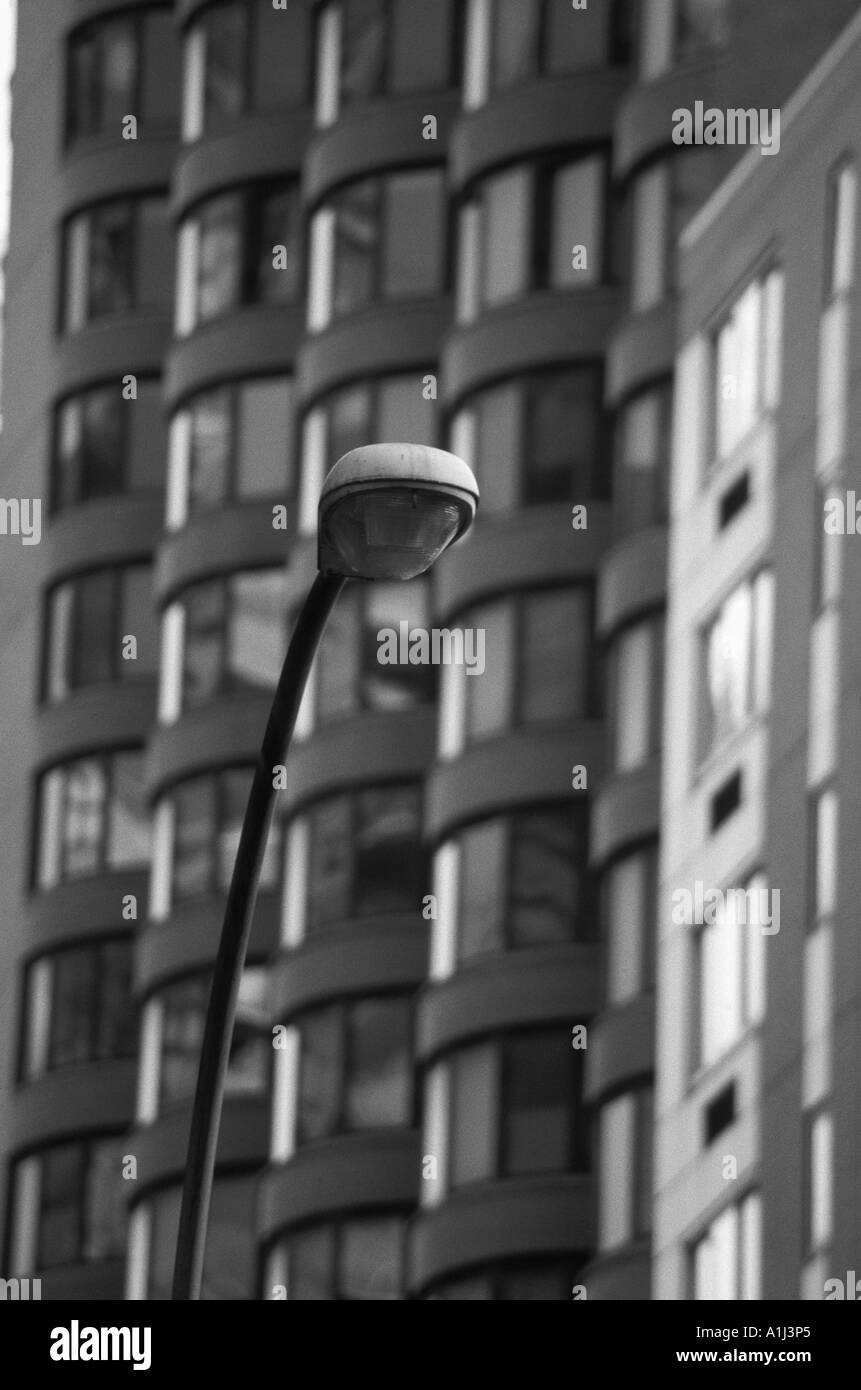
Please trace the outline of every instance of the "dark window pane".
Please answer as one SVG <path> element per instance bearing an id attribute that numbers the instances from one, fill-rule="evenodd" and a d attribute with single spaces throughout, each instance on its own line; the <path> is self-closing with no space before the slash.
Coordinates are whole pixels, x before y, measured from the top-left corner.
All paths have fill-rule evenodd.
<path id="1" fill-rule="evenodd" d="M 436 441 L 436 408 L 434 400 L 425 400 L 422 376 L 409 374 L 382 381 L 378 388 L 378 439 L 383 442 L 404 442 L 434 445 Z"/>
<path id="2" fill-rule="evenodd" d="M 576 1112 L 581 1104 L 579 1067 L 576 1052 L 572 1050 L 569 1030 L 560 1030 L 554 1034 L 512 1037 L 505 1043 L 506 1093 L 503 1114 L 503 1138 L 502 1171 L 504 1175 L 567 1171 L 572 1165 L 572 1133 Z"/>
<path id="3" fill-rule="evenodd" d="M 76 36 L 70 43 L 69 52 L 67 107 L 68 134 L 70 141 L 98 132 L 100 117 L 100 49 L 96 32 L 91 29 Z"/>
<path id="4" fill-rule="evenodd" d="M 92 1052 L 91 1040 L 95 1019 L 96 998 L 95 953 L 92 949 L 74 949 L 59 953 L 53 960 L 53 984 L 49 1054 L 49 1066 L 56 1067 L 82 1062 L 90 1059 Z"/>
<path id="5" fill-rule="evenodd" d="M 214 783 L 209 779 L 200 779 L 178 786 L 173 793 L 175 813 L 173 879 L 173 895 L 176 900 L 206 893 L 212 887 L 215 822 Z"/>
<path id="6" fill-rule="evenodd" d="M 586 888 L 588 848 L 588 827 L 586 818 L 575 808 L 555 811 L 519 813 L 515 818 L 512 851 L 510 921 L 511 945 L 529 946 L 568 941 L 596 934 L 596 926 Z"/>
<path id="7" fill-rule="evenodd" d="M 345 797 L 328 800 L 313 808 L 309 815 L 310 831 L 310 861 L 307 912 L 308 916 L 307 927 L 309 932 L 348 916 L 350 912 L 350 899 L 352 858 L 351 811 L 349 800 Z"/>
<path id="8" fill-rule="evenodd" d="M 200 322 L 206 321 L 236 306 L 240 302 L 242 267 L 243 204 L 239 194 L 229 194 L 212 200 L 201 209 L 199 217 L 198 283 L 197 290 L 197 317 Z"/>
<path id="9" fill-rule="evenodd" d="M 332 205 L 335 213 L 334 314 L 339 316 L 358 309 L 372 300 L 375 287 L 375 272 L 379 242 L 379 187 L 374 181 L 368 180 L 353 185 L 335 198 Z"/>
<path id="10" fill-rule="evenodd" d="M 497 1144 L 499 1065 L 498 1048 L 490 1044 L 468 1048 L 451 1060 L 450 1160 L 449 1169 L 450 1185 L 455 1187 L 495 1177 Z"/>
<path id="11" fill-rule="evenodd" d="M 588 680 L 592 649 L 591 638 L 591 605 L 589 591 L 584 588 L 574 592 L 541 592 L 523 598 L 523 628 L 519 657 L 519 717 L 525 723 L 587 716 Z"/>
<path id="12" fill-rule="evenodd" d="M 544 0 L 546 11 L 543 63 L 546 71 L 553 73 L 572 72 L 602 65 L 607 60 L 608 30 L 615 0 L 575 10 L 569 0 Z"/>
<path id="13" fill-rule="evenodd" d="M 311 64 L 311 9 L 306 3 L 292 3 L 285 9 L 275 10 L 271 4 L 258 5 L 254 15 L 253 101 L 258 110 L 298 107 L 307 99 Z"/>
<path id="14" fill-rule="evenodd" d="M 73 655 L 73 686 L 78 687 L 108 681 L 112 678 L 118 656 L 116 633 L 116 603 L 117 585 L 115 571 L 101 570 L 79 579 L 75 584 L 75 647 Z"/>
<path id="15" fill-rule="evenodd" d="M 368 1000 L 355 1004 L 349 1011 L 347 1052 L 348 1056 L 348 1083 L 345 1098 L 345 1123 L 349 1130 L 409 1124 L 411 1107 L 411 1050 L 412 1012 L 408 1001 L 399 1000 Z"/>
<path id="16" fill-rule="evenodd" d="M 495 0 L 493 19 L 493 36 L 492 69 L 494 86 L 503 87 L 522 81 L 534 75 L 537 68 L 538 46 L 541 16 L 540 5 L 536 0 L 526 3 L 521 0 Z"/>
<path id="17" fill-rule="evenodd" d="M 112 787 L 107 855 L 108 867 L 142 866 L 147 862 L 149 851 L 149 819 L 144 786 L 143 757 L 139 752 L 116 754 L 112 760 Z"/>
<path id="18" fill-rule="evenodd" d="M 222 1178 L 214 1182 L 204 1265 L 201 1296 L 203 1300 L 233 1301 L 252 1299 L 256 1266 L 255 1223 L 256 1181 L 254 1177 Z"/>
<path id="19" fill-rule="evenodd" d="M 158 672 L 159 652 L 159 631 L 152 586 L 152 569 L 148 566 L 134 566 L 125 570 L 121 577 L 120 648 L 118 662 L 120 677 L 128 679 L 153 676 Z M 122 654 L 127 636 L 135 636 L 137 644 L 137 660 L 124 660 Z"/>
<path id="20" fill-rule="evenodd" d="M 197 976 L 180 982 L 165 990 L 162 999 L 163 1010 L 160 1097 L 161 1107 L 187 1100 L 193 1093 L 196 1081 L 209 989 L 209 977 Z"/>
<path id="21" fill-rule="evenodd" d="M 382 88 L 385 63 L 386 23 L 386 0 L 342 0 L 342 61 L 341 88 L 342 100 L 347 101 L 373 95 Z"/>
<path id="22" fill-rule="evenodd" d="M 147 1298 L 153 1300 L 168 1300 L 171 1295 L 181 1197 L 181 1189 L 176 1187 L 161 1191 L 149 1202 L 151 1216 L 149 1260 L 149 1274 L 147 1288 Z"/>
<path id="23" fill-rule="evenodd" d="M 210 699 L 218 692 L 223 676 L 226 615 L 226 590 L 223 581 L 216 581 L 210 584 L 198 585 L 187 592 L 184 599 L 185 623 L 183 673 L 183 706 L 193 708 Z"/>
<path id="24" fill-rule="evenodd" d="M 100 867 L 103 844 L 107 790 L 104 766 L 96 759 L 86 759 L 70 765 L 65 772 L 65 802 L 63 828 L 64 878 L 75 878 L 97 872 Z"/>
<path id="25" fill-rule="evenodd" d="M 129 1058 L 136 1055 L 138 1040 L 138 1014 L 132 991 L 132 942 L 125 940 L 104 943 L 99 949 L 99 1004 L 95 1022 L 96 1035 L 95 1056 L 103 1058 Z"/>
<path id="26" fill-rule="evenodd" d="M 143 18 L 143 73 L 142 105 L 144 122 L 155 124 L 172 124 L 177 120 L 179 112 L 180 78 L 180 49 L 174 16 L 170 8 L 148 11 Z"/>
<path id="27" fill-rule="evenodd" d="M 342 1228 L 339 1250 L 338 1295 L 343 1301 L 391 1301 L 400 1299 L 402 1286 L 403 1230 L 402 1222 L 396 1218 L 379 1218 L 345 1222 Z"/>
<path id="28" fill-rule="evenodd" d="M 253 278 L 247 297 L 252 302 L 281 303 L 294 301 L 299 293 L 301 278 L 299 235 L 299 210 L 296 189 L 291 188 L 265 194 L 260 200 L 257 210 L 257 244 L 251 252 L 254 257 Z M 286 254 L 280 250 L 276 253 L 275 248 L 285 247 Z"/>
<path id="29" fill-rule="evenodd" d="M 302 1019 L 300 1026 L 300 1068 L 296 1131 L 296 1143 L 301 1145 L 313 1142 L 334 1133 L 338 1127 L 340 1118 L 340 1099 L 344 1062 L 342 1043 L 343 1028 L 340 1008 L 330 1008 Z"/>
<path id="30" fill-rule="evenodd" d="M 372 410 L 372 396 L 370 387 L 358 386 L 340 391 L 331 398 L 328 411 L 328 452 L 331 459 L 336 461 L 349 451 L 368 442 L 371 428 Z"/>
<path id="31" fill-rule="evenodd" d="M 501 949 L 504 944 L 504 927 L 509 841 L 507 821 L 500 819 L 471 827 L 460 836 L 460 885 L 458 915 L 458 956 L 462 962 L 484 953 Z"/>
<path id="32" fill-rule="evenodd" d="M 141 199 L 137 205 L 137 234 L 135 250 L 136 270 L 136 308 L 144 310 L 169 310 L 173 302 L 174 282 L 174 235 L 169 221 L 166 203 L 163 199 Z"/>
<path id="33" fill-rule="evenodd" d="M 322 640 L 316 663 L 316 714 L 318 722 L 324 723 L 355 711 L 358 706 L 359 643 L 359 626 L 363 601 L 357 587 L 346 591 L 331 615 Z"/>
<path id="34" fill-rule="evenodd" d="M 391 45 L 389 88 L 394 94 L 445 88 L 451 79 L 452 31 L 453 17 L 451 0 L 435 0 L 431 6 L 424 0 L 396 0 Z"/>
<path id="35" fill-rule="evenodd" d="M 103 1260 L 122 1257 L 125 1250 L 126 1220 L 126 1183 L 122 1176 L 123 1155 L 128 1149 L 127 1140 L 121 1138 L 100 1141 L 90 1147 L 85 1181 L 84 1202 L 85 1222 L 83 1256 L 85 1260 Z"/>
<path id="36" fill-rule="evenodd" d="M 364 617 L 360 634 L 359 672 L 360 688 L 357 693 L 362 708 L 387 710 L 408 708 L 434 697 L 434 668 L 429 665 L 416 665 L 405 662 L 384 665 L 379 662 L 379 632 L 387 628 L 399 633 L 399 624 L 406 621 L 409 631 L 428 626 L 428 587 L 419 580 L 408 585 L 376 583 L 362 590 Z"/>
<path id="37" fill-rule="evenodd" d="M 189 507 L 192 512 L 217 505 L 225 499 L 227 492 L 233 434 L 232 427 L 231 394 L 227 387 L 196 397 L 191 410 L 191 434 L 189 472 Z"/>
<path id="38" fill-rule="evenodd" d="M 136 78 L 138 58 L 133 19 L 118 18 L 100 24 L 100 48 L 101 84 L 99 122 L 102 131 L 121 136 L 123 118 L 129 114 L 135 114 Z"/>
<path id="39" fill-rule="evenodd" d="M 163 490 L 166 474 L 167 438 L 160 384 L 155 381 L 139 381 L 137 400 L 123 404 L 128 411 L 129 445 L 128 454 L 128 489 L 133 492 Z"/>
<path id="40" fill-rule="evenodd" d="M 87 394 L 83 404 L 82 473 L 82 500 L 107 496 L 123 490 L 123 449 L 124 417 L 122 412 L 129 408 L 129 403 L 123 401 L 120 392 L 115 388 L 103 388 Z"/>
<path id="41" fill-rule="evenodd" d="M 266 974 L 264 968 L 250 967 L 243 971 L 240 981 L 236 1015 L 230 1047 L 228 1070 L 226 1080 L 226 1095 L 263 1095 L 268 1084 L 269 1064 L 272 1054 L 272 1035 L 268 1028 L 268 1015 L 266 1007 Z"/>
<path id="42" fill-rule="evenodd" d="M 116 203 L 107 205 L 91 213 L 87 297 L 87 318 L 91 319 L 115 313 L 129 312 L 133 302 L 132 261 L 132 203 Z"/>
<path id="43" fill-rule="evenodd" d="M 415 788 L 390 787 L 362 792 L 358 797 L 358 826 L 356 835 L 355 908 L 358 916 L 418 910 L 424 888 L 424 859 L 420 839 L 419 797 Z"/>
<path id="44" fill-rule="evenodd" d="M 413 298 L 436 293 L 443 288 L 445 244 L 445 207 L 443 177 L 438 171 L 391 175 L 385 185 L 385 243 L 382 291 L 386 298 Z"/>
<path id="45" fill-rule="evenodd" d="M 293 384 L 289 378 L 276 377 L 242 385 L 239 389 L 239 430 L 236 489 L 240 497 L 265 496 L 289 496 L 295 487 Z"/>
<path id="46" fill-rule="evenodd" d="M 527 440 L 523 484 L 524 500 L 527 504 L 554 501 L 575 501 L 594 496 L 604 496 L 610 474 L 603 468 L 601 387 L 599 373 L 591 371 L 580 371 L 536 378 L 529 385 Z"/>
<path id="47" fill-rule="evenodd" d="M 48 1268 L 72 1262 L 80 1258 L 83 1192 L 85 1172 L 85 1148 L 79 1144 L 69 1144 L 46 1150 L 41 1158 L 40 1214 L 36 1264 L 40 1268 Z"/>
<path id="48" fill-rule="evenodd" d="M 327 1226 L 310 1229 L 292 1237 L 289 1242 L 289 1297 L 291 1301 L 330 1301 L 333 1297 L 335 1234 L 334 1227 Z"/>
<path id="49" fill-rule="evenodd" d="M 228 123 L 240 113 L 243 107 L 247 11 L 245 6 L 237 4 L 216 5 L 205 13 L 205 80 L 204 119 L 206 131 L 213 131 Z"/>
<path id="50" fill-rule="evenodd" d="M 490 512 L 504 512 L 514 510 L 521 502 L 522 442 L 525 407 L 524 390 L 518 385 L 510 383 L 481 393 L 476 402 L 477 431 L 476 452 L 477 477 L 481 491 L 482 508 Z"/>

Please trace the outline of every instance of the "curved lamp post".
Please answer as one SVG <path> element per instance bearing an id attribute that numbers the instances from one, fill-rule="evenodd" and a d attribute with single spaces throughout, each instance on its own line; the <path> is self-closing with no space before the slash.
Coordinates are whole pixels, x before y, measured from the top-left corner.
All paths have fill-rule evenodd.
<path id="1" fill-rule="evenodd" d="M 273 768 L 285 761 L 311 664 L 327 620 L 346 579 L 409 580 L 427 571 L 441 553 L 468 530 L 475 516 L 479 491 L 469 467 L 454 455 L 431 447 L 407 444 L 383 444 L 354 449 L 335 464 L 324 482 L 318 509 L 318 572 L 299 616 L 287 650 L 255 768 L 227 898 L 208 1006 L 192 1113 L 179 1224 L 172 1296 L 175 1301 L 200 1299 L 209 1209 L 225 1084 L 239 985 L 247 950 L 265 846 L 274 811 Z"/>

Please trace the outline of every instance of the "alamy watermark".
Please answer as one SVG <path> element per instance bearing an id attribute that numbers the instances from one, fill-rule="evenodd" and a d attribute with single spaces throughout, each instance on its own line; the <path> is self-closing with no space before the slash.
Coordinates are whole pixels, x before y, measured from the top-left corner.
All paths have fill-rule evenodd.
<path id="1" fill-rule="evenodd" d="M 677 145 L 760 145 L 762 155 L 778 154 L 780 147 L 780 109 L 731 108 L 724 111 L 718 108 L 706 108 L 701 100 L 697 100 L 692 111 L 688 108 L 678 108 L 672 112 L 673 125 L 672 140 Z"/>
<path id="2" fill-rule="evenodd" d="M 411 628 L 408 621 L 402 619 L 397 629 L 389 627 L 377 631 L 377 659 L 380 665 L 464 665 L 468 675 L 481 675 L 485 669 L 485 628 L 456 629 L 437 629 Z"/>
<path id="3" fill-rule="evenodd" d="M 35 545 L 41 542 L 41 498 L 6 499 L 0 498 L 0 536 L 12 535 L 20 537 L 23 545 Z"/>
<path id="4" fill-rule="evenodd" d="M 713 926 L 732 920 L 741 925 L 760 927 L 764 935 L 778 934 L 780 927 L 780 890 L 761 887 L 720 889 L 705 887 L 702 881 L 696 879 L 692 889 L 676 889 L 672 895 L 672 920 L 675 925 Z"/>

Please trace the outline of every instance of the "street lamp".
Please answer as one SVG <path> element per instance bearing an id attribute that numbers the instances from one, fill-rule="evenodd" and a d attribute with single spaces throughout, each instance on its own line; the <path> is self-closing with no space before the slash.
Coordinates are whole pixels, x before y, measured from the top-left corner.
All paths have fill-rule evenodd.
<path id="1" fill-rule="evenodd" d="M 409 580 L 427 571 L 444 550 L 466 532 L 474 519 L 479 492 L 472 471 L 456 456 L 432 447 L 409 444 L 383 444 L 358 448 L 343 456 L 326 477 L 318 506 L 318 571 L 295 625 L 278 682 L 254 772 L 226 903 L 208 1006 L 191 1121 L 178 1233 L 172 1297 L 175 1301 L 200 1299 L 208 1218 L 225 1084 L 240 980 L 245 960 L 266 842 L 274 811 L 274 769 L 285 761 L 311 664 L 328 618 L 346 579 Z"/>

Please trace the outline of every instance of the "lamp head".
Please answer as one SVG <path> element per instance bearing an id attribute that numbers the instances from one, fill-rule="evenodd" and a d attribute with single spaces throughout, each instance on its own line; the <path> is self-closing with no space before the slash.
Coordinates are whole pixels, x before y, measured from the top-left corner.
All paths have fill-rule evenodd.
<path id="1" fill-rule="evenodd" d="M 354 449 L 337 461 L 324 482 L 318 509 L 318 563 L 321 573 L 376 580 L 408 580 L 425 572 L 446 548 L 464 534 L 474 520 L 479 490 L 470 468 L 455 455 L 433 447 L 413 444 L 377 444 Z"/>

